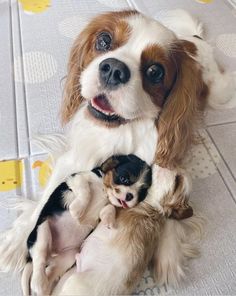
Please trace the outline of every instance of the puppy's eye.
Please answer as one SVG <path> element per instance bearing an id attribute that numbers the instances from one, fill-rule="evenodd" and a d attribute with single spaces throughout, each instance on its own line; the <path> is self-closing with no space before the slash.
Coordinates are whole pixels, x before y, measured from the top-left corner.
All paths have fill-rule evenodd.
<path id="1" fill-rule="evenodd" d="M 152 83 L 158 83 L 163 80 L 165 72 L 165 71 L 162 65 L 158 64 L 153 64 L 147 69 L 145 74 L 148 80 Z"/>
<path id="2" fill-rule="evenodd" d="M 112 38 L 110 34 L 106 32 L 103 32 L 99 34 L 96 40 L 96 50 L 101 51 L 108 51 L 111 47 Z"/>
<path id="3" fill-rule="evenodd" d="M 129 178 L 124 176 L 120 176 L 119 179 L 121 184 L 125 185 L 129 185 L 130 183 L 130 182 Z"/>

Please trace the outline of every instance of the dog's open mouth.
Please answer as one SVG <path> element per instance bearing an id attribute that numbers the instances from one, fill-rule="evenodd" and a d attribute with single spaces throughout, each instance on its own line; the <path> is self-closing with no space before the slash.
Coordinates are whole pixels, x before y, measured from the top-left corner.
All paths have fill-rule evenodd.
<path id="1" fill-rule="evenodd" d="M 128 206 L 126 202 L 120 199 L 118 199 L 119 202 L 123 208 L 128 208 Z"/>
<path id="2" fill-rule="evenodd" d="M 107 98 L 104 94 L 100 95 L 99 95 L 92 99 L 89 104 L 88 107 L 89 112 L 96 118 L 104 121 L 111 122 L 115 122 L 121 124 L 121 123 L 125 123 L 126 120 L 117 114 L 115 112 L 109 102 Z"/>

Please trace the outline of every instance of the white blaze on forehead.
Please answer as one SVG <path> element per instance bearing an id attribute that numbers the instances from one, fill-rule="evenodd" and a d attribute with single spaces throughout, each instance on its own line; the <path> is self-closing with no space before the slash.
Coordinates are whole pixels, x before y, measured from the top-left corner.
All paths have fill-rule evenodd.
<path id="1" fill-rule="evenodd" d="M 168 50 L 176 38 L 174 33 L 156 21 L 148 18 L 142 15 L 137 14 L 132 16 L 124 17 L 124 21 L 129 25 L 130 29 L 128 40 L 118 47 L 95 57 L 87 67 L 83 70 L 80 78 L 81 88 L 81 93 L 84 98 L 89 100 L 104 92 L 108 97 L 110 103 L 116 114 L 117 114 L 126 119 L 145 118 L 155 119 L 160 110 L 152 101 L 148 93 L 143 88 L 142 79 L 142 75 L 140 71 L 141 59 L 142 52 L 150 45 L 156 44 L 164 49 L 168 54 Z M 100 63 L 109 58 L 114 58 L 126 64 L 130 71 L 130 78 L 128 82 L 117 89 L 111 91 L 106 89 L 102 84 L 99 77 L 99 67 Z M 114 40 L 114 44 L 118 41 Z"/>
<path id="2" fill-rule="evenodd" d="M 176 38 L 175 34 L 157 21 L 152 19 L 147 18 L 142 15 L 135 15 L 127 18 L 127 22 L 132 29 L 131 34 L 128 41 L 124 46 L 132 50 L 132 54 L 136 54 L 140 57 L 142 52 L 147 46 L 151 44 L 156 44 L 164 47 L 173 42 Z"/>

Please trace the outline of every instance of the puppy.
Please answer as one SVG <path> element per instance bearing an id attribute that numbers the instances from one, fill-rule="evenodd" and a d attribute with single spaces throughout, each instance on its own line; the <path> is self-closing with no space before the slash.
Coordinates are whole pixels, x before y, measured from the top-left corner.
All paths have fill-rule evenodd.
<path id="1" fill-rule="evenodd" d="M 99 217 L 99 213 L 104 224 L 109 227 L 113 227 L 115 216 L 115 207 L 110 204 L 106 205 L 109 199 L 112 204 L 118 207 L 129 208 L 133 207 L 144 199 L 151 184 L 151 169 L 147 164 L 137 157 L 133 155 L 127 156 L 115 156 L 110 158 L 101 165 L 90 172 L 85 172 L 71 175 L 67 180 L 59 185 L 51 195 L 42 210 L 35 226 L 28 238 L 27 245 L 29 251 L 28 258 L 28 262 L 22 274 L 22 288 L 24 295 L 29 295 L 29 278 L 32 271 L 31 289 L 39 295 L 43 295 L 50 294 L 52 286 L 59 277 L 75 263 L 75 255 L 79 250 L 80 245 L 97 224 Z"/>
<path id="2" fill-rule="evenodd" d="M 77 273 L 74 273 L 64 284 L 60 291 L 56 289 L 54 294 L 65 295 L 130 295 L 139 281 L 152 258 L 164 225 L 169 210 L 176 214 L 183 209 L 178 206 L 186 196 L 186 191 L 188 186 L 188 182 L 184 175 L 181 175 L 177 172 L 164 171 L 157 166 L 153 166 L 153 183 L 150 188 L 146 188 L 148 192 L 146 199 L 135 207 L 129 209 L 125 211 L 124 209 L 117 210 L 116 228 L 106 228 L 102 222 L 97 227 L 91 235 L 87 238 L 82 247 L 80 254 L 77 254 Z M 108 186 L 108 192 L 110 187 Z"/>

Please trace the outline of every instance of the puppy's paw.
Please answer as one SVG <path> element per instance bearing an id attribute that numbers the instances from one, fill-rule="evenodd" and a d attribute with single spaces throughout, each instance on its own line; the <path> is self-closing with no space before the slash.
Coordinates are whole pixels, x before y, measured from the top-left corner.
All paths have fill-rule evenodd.
<path id="1" fill-rule="evenodd" d="M 114 206 L 110 204 L 106 206 L 101 210 L 100 215 L 101 223 L 111 229 L 116 227 L 115 223 L 116 221 L 116 211 Z"/>
<path id="2" fill-rule="evenodd" d="M 50 285 L 48 279 L 46 275 L 41 273 L 33 273 L 31 281 L 31 290 L 33 295 L 34 293 L 38 296 L 49 295 L 50 293 Z"/>
<path id="3" fill-rule="evenodd" d="M 69 206 L 69 210 L 71 215 L 74 219 L 80 221 L 78 222 L 82 222 L 84 214 L 85 214 L 86 208 L 87 207 L 85 207 L 80 203 L 76 202 L 75 204 L 74 202 Z"/>
<path id="4" fill-rule="evenodd" d="M 110 214 L 107 214 L 103 216 L 101 214 L 101 223 L 109 228 L 109 229 L 116 228 L 116 225 L 114 215 Z"/>

